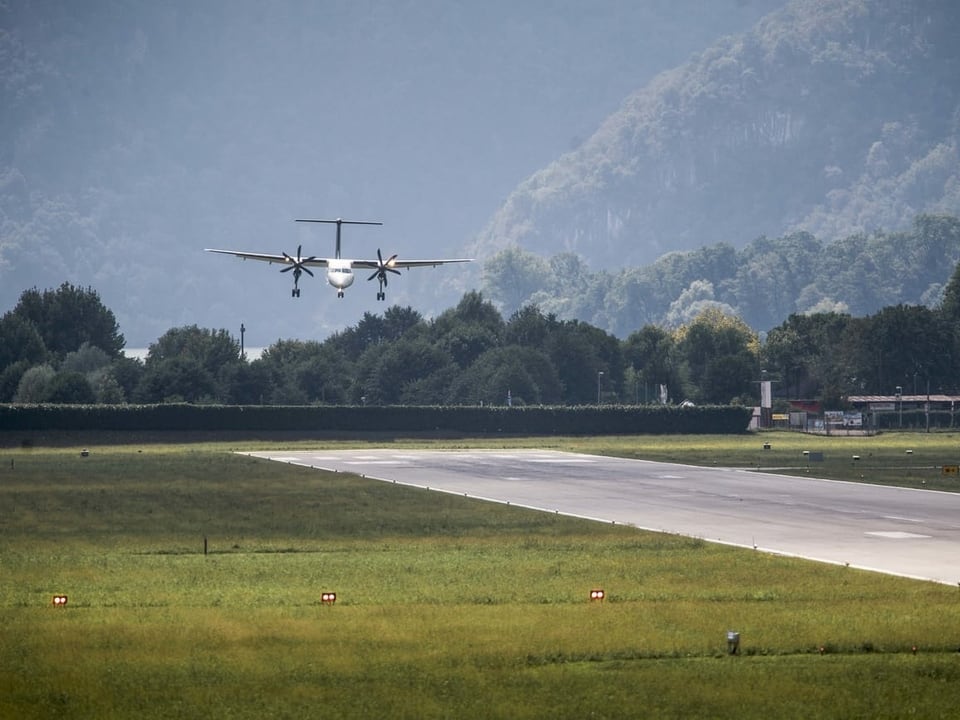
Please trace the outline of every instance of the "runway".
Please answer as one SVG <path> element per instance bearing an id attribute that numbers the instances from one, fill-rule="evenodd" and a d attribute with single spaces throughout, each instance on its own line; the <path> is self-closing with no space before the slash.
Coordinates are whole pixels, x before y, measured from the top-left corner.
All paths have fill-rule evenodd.
<path id="1" fill-rule="evenodd" d="M 952 585 L 960 583 L 960 494 L 906 489 L 788 476 L 726 468 L 709 468 L 552 451 L 526 450 L 504 451 L 447 451 L 368 449 L 354 450 L 247 453 L 252 456 L 316 468 L 357 474 L 370 478 L 562 514 L 701 538 L 705 540 Z"/>

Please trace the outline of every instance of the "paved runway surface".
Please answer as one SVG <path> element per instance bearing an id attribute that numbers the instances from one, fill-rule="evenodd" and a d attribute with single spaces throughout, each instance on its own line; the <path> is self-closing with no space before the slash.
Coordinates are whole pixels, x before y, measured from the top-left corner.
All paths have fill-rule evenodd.
<path id="1" fill-rule="evenodd" d="M 549 451 L 436 451 L 368 449 L 306 452 L 257 452 L 250 455 L 306 466 L 352 473 L 378 479 L 570 515 L 702 538 L 707 540 L 951 584 L 960 583 L 960 495 L 776 475 L 736 469 L 708 468 Z"/>

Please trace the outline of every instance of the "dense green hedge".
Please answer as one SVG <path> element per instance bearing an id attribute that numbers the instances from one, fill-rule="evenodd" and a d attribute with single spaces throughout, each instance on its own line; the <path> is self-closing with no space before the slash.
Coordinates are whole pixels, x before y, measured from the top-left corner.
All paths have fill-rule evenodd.
<path id="1" fill-rule="evenodd" d="M 420 433 L 438 431 L 484 434 L 560 435 L 741 433 L 746 431 L 751 415 L 750 408 L 732 406 L 686 407 L 654 406 L 504 407 L 404 406 L 235 406 L 163 404 L 159 405 L 0 405 L 0 431 L 100 430 L 107 431 L 283 431 Z"/>

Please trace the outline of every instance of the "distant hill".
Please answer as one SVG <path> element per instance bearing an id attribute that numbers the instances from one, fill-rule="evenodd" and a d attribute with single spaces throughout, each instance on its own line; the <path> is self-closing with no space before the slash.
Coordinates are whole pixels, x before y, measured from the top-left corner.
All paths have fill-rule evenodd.
<path id="1" fill-rule="evenodd" d="M 630 97 L 582 146 L 558 159 L 517 187 L 475 242 L 476 255 L 487 258 L 509 246 L 543 255 L 571 252 L 583 256 L 593 269 L 649 264 L 665 253 L 721 243 L 742 247 L 755 238 L 807 231 L 824 243 L 875 230 L 908 230 L 918 213 L 960 215 L 960 4 L 954 0 L 794 0 L 744 34 L 721 39 L 684 65 L 661 74 Z"/>

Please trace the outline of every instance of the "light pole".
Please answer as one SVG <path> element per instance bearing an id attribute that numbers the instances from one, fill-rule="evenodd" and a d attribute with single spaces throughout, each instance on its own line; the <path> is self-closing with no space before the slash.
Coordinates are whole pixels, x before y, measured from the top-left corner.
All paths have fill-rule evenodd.
<path id="1" fill-rule="evenodd" d="M 899 420 L 898 425 L 902 430 L 902 386 L 896 386 L 896 395 L 898 400 L 899 412 Z"/>
<path id="2" fill-rule="evenodd" d="M 601 403 L 601 384 L 604 373 L 603 371 L 598 371 L 597 380 L 597 401 L 598 407 Z"/>

